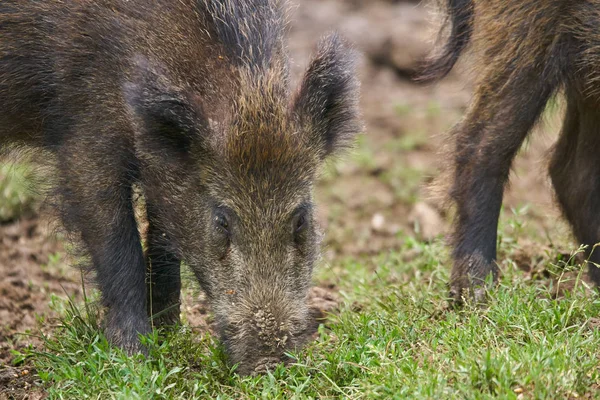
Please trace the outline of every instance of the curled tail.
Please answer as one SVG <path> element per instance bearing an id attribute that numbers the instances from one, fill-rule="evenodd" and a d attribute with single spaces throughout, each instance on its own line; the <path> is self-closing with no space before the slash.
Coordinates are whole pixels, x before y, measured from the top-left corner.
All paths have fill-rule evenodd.
<path id="1" fill-rule="evenodd" d="M 440 31 L 440 38 L 448 25 L 449 27 L 449 34 L 446 42 L 440 53 L 431 57 L 426 63 L 422 72 L 418 80 L 425 81 L 430 81 L 442 79 L 450 72 L 469 43 L 473 32 L 474 12 L 474 0 L 442 0 L 445 2 L 446 14 L 445 21 Z"/>

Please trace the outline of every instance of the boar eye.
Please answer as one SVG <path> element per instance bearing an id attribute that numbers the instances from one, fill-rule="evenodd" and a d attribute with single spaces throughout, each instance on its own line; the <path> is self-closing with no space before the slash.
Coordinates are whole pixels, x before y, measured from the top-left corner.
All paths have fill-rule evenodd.
<path id="1" fill-rule="evenodd" d="M 217 214 L 215 217 L 215 223 L 217 227 L 225 231 L 225 232 L 229 232 L 229 223 L 226 217 L 222 214 Z"/>
<path id="2" fill-rule="evenodd" d="M 308 219 L 306 210 L 302 210 L 296 214 L 293 220 L 293 230 L 294 234 L 299 234 L 304 231 L 308 224 Z"/>
<path id="3" fill-rule="evenodd" d="M 295 229 L 295 232 L 299 232 L 300 231 L 305 227 L 306 223 L 306 216 L 303 214 L 297 218 Z"/>

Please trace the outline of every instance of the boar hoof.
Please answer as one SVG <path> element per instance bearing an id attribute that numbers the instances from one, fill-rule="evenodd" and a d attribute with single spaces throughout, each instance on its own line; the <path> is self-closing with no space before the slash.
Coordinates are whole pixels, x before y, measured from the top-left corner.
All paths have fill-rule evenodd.
<path id="1" fill-rule="evenodd" d="M 148 349 L 140 343 L 139 335 L 147 335 L 151 330 L 150 326 L 147 322 L 135 324 L 131 323 L 116 323 L 112 321 L 106 325 L 105 334 L 108 341 L 113 345 L 117 346 L 130 355 L 141 353 L 146 356 L 148 355 Z"/>
<path id="2" fill-rule="evenodd" d="M 487 299 L 487 291 L 496 284 L 498 280 L 499 271 L 497 265 L 493 262 L 488 262 L 479 256 L 472 256 L 461 260 L 456 260 L 451 279 L 449 296 L 453 305 L 457 306 L 461 306 L 467 303 L 474 305 L 485 306 Z"/>
<path id="3" fill-rule="evenodd" d="M 487 286 L 483 285 L 466 285 L 464 286 L 455 284 L 450 287 L 449 295 L 450 301 L 453 306 L 460 307 L 467 303 L 484 307 L 487 301 Z"/>

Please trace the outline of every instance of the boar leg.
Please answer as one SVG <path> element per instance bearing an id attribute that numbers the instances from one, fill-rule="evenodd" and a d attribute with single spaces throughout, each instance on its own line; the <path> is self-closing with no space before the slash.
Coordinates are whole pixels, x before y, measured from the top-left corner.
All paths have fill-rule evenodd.
<path id="1" fill-rule="evenodd" d="M 95 137 L 86 137 L 82 135 L 62 147 L 59 155 L 61 176 L 60 189 L 63 199 L 61 211 L 65 225 L 70 231 L 79 232 L 89 254 L 102 297 L 103 305 L 107 307 L 107 313 L 105 319 L 105 334 L 112 343 L 131 353 L 142 350 L 137 334 L 147 334 L 151 328 L 147 315 L 146 302 L 146 266 L 134 213 L 132 199 L 131 172 L 133 168 L 128 162 L 126 151 L 114 152 L 114 148 L 126 148 L 126 144 L 106 147 L 96 137 L 102 136 L 99 134 Z M 118 141 L 106 136 L 106 140 L 113 143 Z"/>
<path id="2" fill-rule="evenodd" d="M 498 277 L 498 268 L 495 262 L 496 254 L 497 227 L 505 184 L 508 180 L 511 164 L 522 143 L 540 115 L 555 86 L 533 69 L 500 73 L 491 67 L 484 75 L 476 91 L 474 100 L 464 120 L 453 129 L 455 143 L 454 156 L 454 179 L 449 193 L 457 207 L 453 236 L 453 257 L 454 261 L 450 285 L 450 296 L 459 303 L 465 298 L 473 298 L 477 301 L 483 300 L 485 289 L 484 281 L 491 275 L 495 282 Z"/>
<path id="3" fill-rule="evenodd" d="M 148 267 L 148 302 L 149 314 L 153 319 L 154 325 L 173 325 L 179 323 L 180 307 L 180 292 L 181 288 L 180 265 L 180 260 L 172 249 L 168 236 L 160 228 L 154 211 L 150 204 L 148 207 L 148 219 L 149 223 L 148 238 L 147 263 Z"/>
<path id="4" fill-rule="evenodd" d="M 565 120 L 560 137 L 555 147 L 550 165 L 550 175 L 556 192 L 556 196 L 565 216 L 570 223 L 577 239 L 580 243 L 588 245 L 589 269 L 590 276 L 596 284 L 600 286 L 600 268 L 593 264 L 600 264 L 600 248 L 593 250 L 593 246 L 600 241 L 600 165 L 598 161 L 598 155 L 600 151 L 600 117 L 597 112 L 600 108 L 600 103 L 584 98 L 576 91 L 570 90 L 567 97 L 568 102 Z"/>

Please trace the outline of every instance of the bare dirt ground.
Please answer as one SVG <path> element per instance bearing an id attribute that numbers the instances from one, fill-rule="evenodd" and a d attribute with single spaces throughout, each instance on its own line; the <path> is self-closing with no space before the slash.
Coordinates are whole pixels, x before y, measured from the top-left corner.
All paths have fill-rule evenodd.
<path id="1" fill-rule="evenodd" d="M 375 254 L 398 246 L 397 232 L 401 230 L 427 240 L 447 231 L 447 218 L 426 189 L 431 180 L 442 166 L 440 150 L 448 129 L 460 119 L 468 104 L 472 89 L 469 77 L 460 66 L 440 83 L 432 85 L 419 84 L 412 79 L 423 58 L 431 48 L 436 34 L 436 25 L 427 2 L 383 0 L 354 0 L 338 1 L 304 0 L 299 2 L 292 19 L 293 23 L 291 47 L 296 65 L 296 74 L 300 73 L 317 38 L 328 31 L 337 30 L 354 43 L 363 56 L 361 66 L 362 108 L 368 126 L 356 152 L 337 165 L 335 173 L 327 175 L 318 191 L 321 202 L 322 219 L 327 232 L 328 256 Z M 560 109 L 546 118 L 522 151 L 515 165 L 510 187 L 505 196 L 506 209 L 530 204 L 527 219 L 538 228 L 548 229 L 559 214 L 552 199 L 552 193 L 545 170 L 547 153 L 555 139 L 560 123 Z"/>
<path id="2" fill-rule="evenodd" d="M 445 132 L 459 119 L 468 104 L 471 88 L 468 76 L 456 71 L 437 85 L 421 85 L 410 80 L 420 61 L 430 48 L 434 31 L 427 7 L 414 1 L 372 0 L 293 0 L 290 46 L 296 78 L 301 73 L 320 36 L 332 30 L 338 30 L 353 43 L 363 55 L 360 68 L 362 87 L 362 107 L 367 125 L 365 135 L 360 138 L 357 149 L 337 164 L 329 166 L 317 191 L 322 226 L 326 233 L 325 263 L 344 257 L 363 257 L 396 248 L 400 245 L 398 231 L 414 234 L 424 239 L 431 239 L 446 232 L 447 218 L 434 202 L 428 200 L 423 187 L 435 176 L 440 165 L 439 149 Z M 64 244 L 50 229 L 43 218 L 35 217 L 0 226 L 0 362 L 0 398 L 26 397 L 29 380 L 14 380 L 14 375 L 23 374 L 23 370 L 8 369 L 13 359 L 12 350 L 40 343 L 36 337 L 22 334 L 51 331 L 53 315 L 49 307 L 50 295 L 80 297 L 81 288 L 79 271 L 65 267 Z M 545 154 L 556 137 L 557 118 L 550 116 L 551 122 L 539 128 L 518 160 L 510 189 L 506 196 L 507 208 L 530 203 L 527 220 L 536 226 L 551 229 L 557 216 L 545 171 Z M 314 309 L 332 310 L 336 305 L 335 287 L 317 288 L 313 294 Z M 206 330 L 206 306 L 192 301 L 184 310 L 193 325 Z"/>

